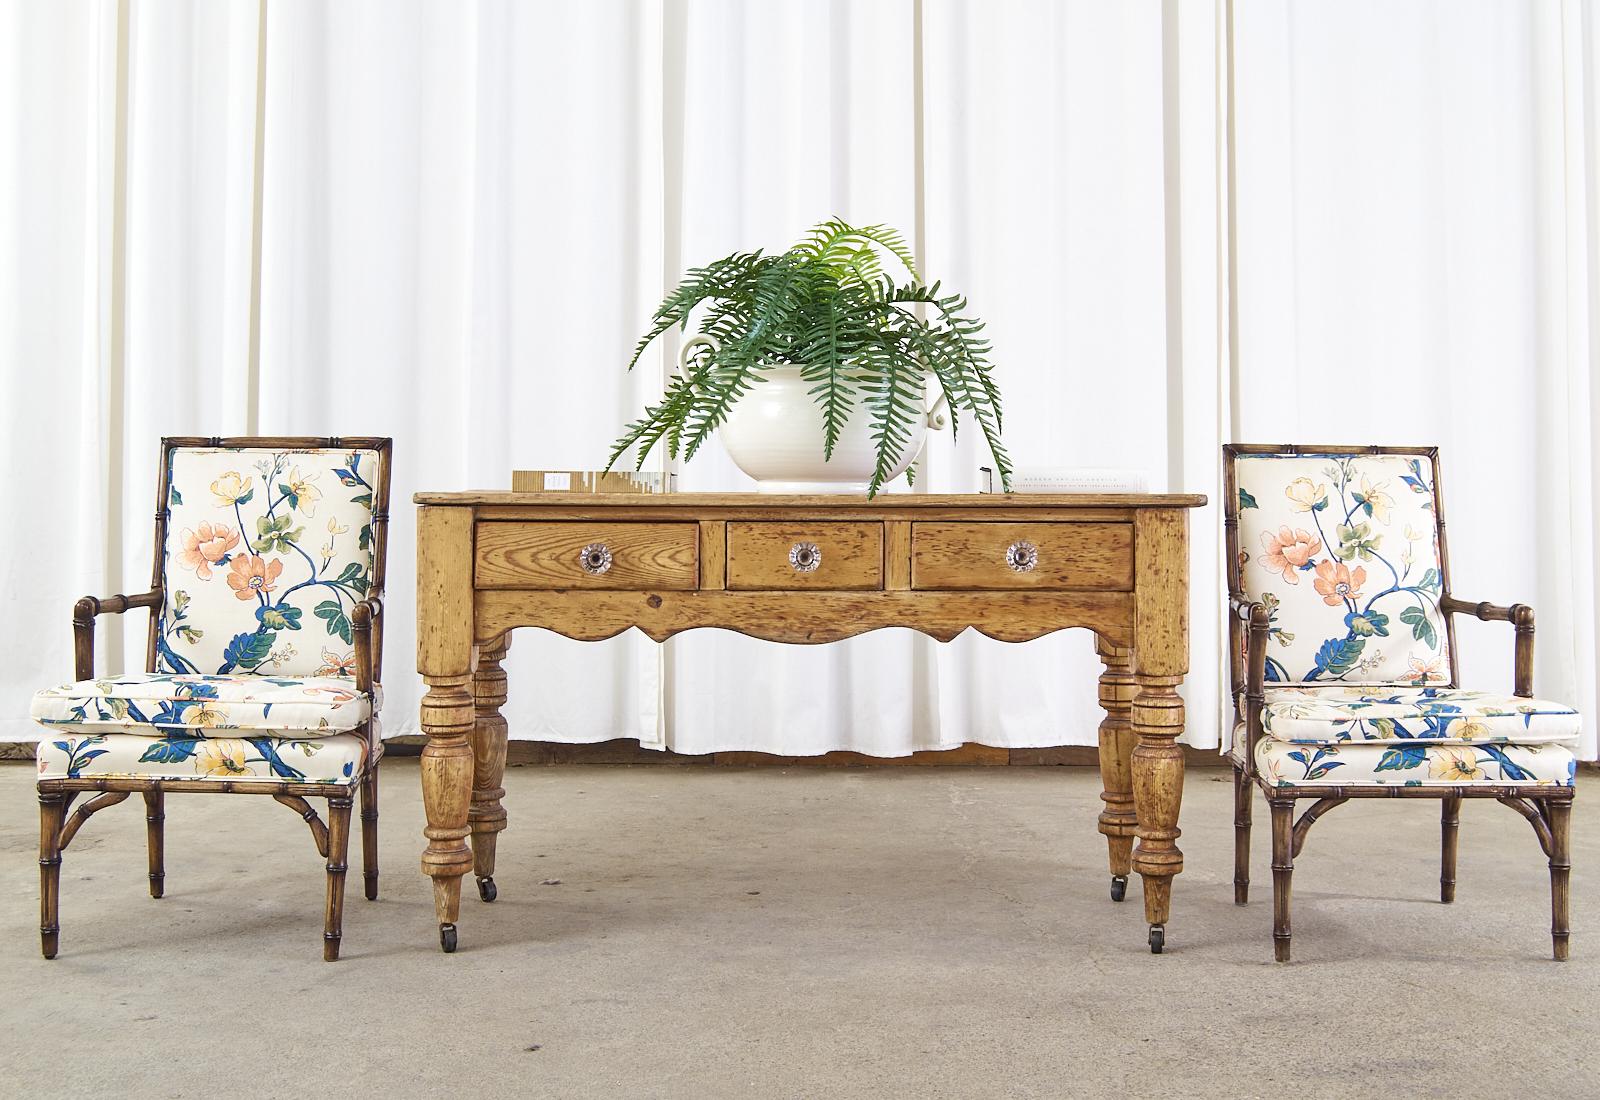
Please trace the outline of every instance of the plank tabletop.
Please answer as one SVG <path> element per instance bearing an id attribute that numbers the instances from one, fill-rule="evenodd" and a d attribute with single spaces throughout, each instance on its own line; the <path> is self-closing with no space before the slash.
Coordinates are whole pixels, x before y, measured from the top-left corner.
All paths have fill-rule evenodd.
<path id="1" fill-rule="evenodd" d="M 710 493 L 685 492 L 588 494 L 563 492 L 523 493 L 495 490 L 487 491 L 419 492 L 412 498 L 417 505 L 474 505 L 560 508 L 564 510 L 613 507 L 634 509 L 656 505 L 679 508 L 840 509 L 922 508 L 943 509 L 958 507 L 966 509 L 1039 507 L 1044 508 L 1199 508 L 1207 503 L 1206 495 L 1177 493 L 956 494 L 885 493 L 870 499 L 863 493 L 820 494 Z"/>

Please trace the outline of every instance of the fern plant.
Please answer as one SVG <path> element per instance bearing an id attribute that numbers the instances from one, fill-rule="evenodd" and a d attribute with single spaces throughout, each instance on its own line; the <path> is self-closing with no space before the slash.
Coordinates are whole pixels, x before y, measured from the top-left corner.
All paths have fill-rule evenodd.
<path id="1" fill-rule="evenodd" d="M 966 314 L 967 299 L 924 283 L 900 234 L 882 225 L 855 227 L 831 218 L 783 254 L 744 251 L 691 270 L 656 310 L 628 365 L 631 371 L 654 340 L 675 326 L 686 331 L 696 314 L 698 331 L 716 343 L 699 347 L 684 371 L 672 378 L 659 402 L 648 407 L 614 444 L 607 470 L 635 446 L 639 469 L 650 451 L 663 441 L 671 457 L 691 458 L 727 417 L 732 407 L 776 365 L 797 365 L 822 413 L 824 456 L 831 459 L 842 429 L 860 402 L 868 409 L 876 459 L 868 495 L 875 495 L 901 458 L 924 411 L 925 378 L 932 373 L 948 401 L 953 431 L 959 431 L 961 413 L 969 414 L 982 432 L 1008 490 L 1011 465 L 1001 441 L 1002 414 L 982 322 Z M 885 258 L 904 268 L 909 278 L 899 282 L 883 270 Z"/>

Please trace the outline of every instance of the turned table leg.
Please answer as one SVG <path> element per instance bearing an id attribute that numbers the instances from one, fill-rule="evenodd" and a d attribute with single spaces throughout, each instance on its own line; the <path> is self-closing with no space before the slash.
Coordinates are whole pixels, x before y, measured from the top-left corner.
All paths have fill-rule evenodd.
<path id="1" fill-rule="evenodd" d="M 462 877 L 473 867 L 473 855 L 467 844 L 469 807 L 472 788 L 473 750 L 470 738 L 474 728 L 474 698 L 469 688 L 471 677 L 425 677 L 428 688 L 421 705 L 422 726 L 429 739 L 421 757 L 421 776 L 427 823 L 424 833 L 429 842 L 421 858 L 422 871 L 433 879 L 435 906 L 440 929 L 441 945 L 446 952 L 455 951 Z"/>
<path id="2" fill-rule="evenodd" d="M 1178 823 L 1184 776 L 1184 757 L 1176 739 L 1184 731 L 1184 705 L 1176 690 L 1179 678 L 1141 675 L 1137 677 L 1138 693 L 1133 706 L 1133 726 L 1139 740 L 1132 754 L 1134 796 L 1138 815 L 1137 844 L 1132 867 L 1142 876 L 1146 919 L 1151 927 L 1150 948 L 1158 954 L 1164 949 L 1164 927 L 1168 919 L 1172 877 L 1182 871 L 1184 857 L 1175 843 L 1180 834 Z"/>
<path id="3" fill-rule="evenodd" d="M 421 725 L 428 738 L 422 753 L 420 772 L 427 823 L 424 832 L 428 842 L 421 859 L 421 870 L 432 879 L 441 946 L 447 953 L 456 950 L 461 878 L 473 868 L 473 854 L 467 843 L 474 768 L 473 736 L 476 726 L 473 666 L 473 514 L 470 508 L 424 506 L 418 510 L 417 574 L 417 668 L 428 688 L 421 702 Z"/>
<path id="4" fill-rule="evenodd" d="M 1187 516 L 1179 510 L 1140 510 L 1135 516 L 1135 581 L 1134 614 L 1135 693 L 1131 709 L 1133 730 L 1138 741 L 1130 756 L 1137 824 L 1132 869 L 1142 876 L 1146 919 L 1150 926 L 1149 944 L 1153 953 L 1163 952 L 1173 877 L 1183 869 L 1183 856 L 1176 844 L 1184 775 L 1184 753 L 1177 740 L 1184 730 L 1185 708 L 1177 689 L 1188 669 Z"/>
<path id="5" fill-rule="evenodd" d="M 507 722 L 499 711 L 507 696 L 507 678 L 501 663 L 509 647 L 509 634 L 480 649 L 473 683 L 475 722 L 472 738 L 474 776 L 469 817 L 475 874 L 481 899 L 490 903 L 497 898 L 497 889 L 494 879 L 497 834 L 506 828 L 507 815 L 503 805 L 504 789 L 502 785 L 507 753 Z"/>
<path id="6" fill-rule="evenodd" d="M 1105 806 L 1098 818 L 1098 830 L 1107 837 L 1112 900 L 1120 902 L 1124 899 L 1130 873 L 1137 815 L 1134 804 L 1131 756 L 1136 738 L 1131 723 L 1131 710 L 1134 693 L 1131 650 L 1117 646 L 1097 635 L 1096 648 L 1106 669 L 1099 678 L 1099 701 L 1106 714 L 1099 728 L 1099 762 L 1103 785 L 1102 800 Z"/>

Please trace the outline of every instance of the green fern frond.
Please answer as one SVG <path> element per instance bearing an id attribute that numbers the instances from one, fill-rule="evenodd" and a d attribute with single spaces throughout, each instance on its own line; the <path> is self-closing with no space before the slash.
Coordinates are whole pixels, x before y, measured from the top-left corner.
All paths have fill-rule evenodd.
<path id="1" fill-rule="evenodd" d="M 837 269 L 844 275 L 854 274 L 858 282 L 871 282 L 880 272 L 879 259 L 871 246 L 875 245 L 889 253 L 902 264 L 915 280 L 920 281 L 913 254 L 899 233 L 886 225 L 854 227 L 834 217 L 818 225 L 790 254 Z M 853 271 L 855 264 L 868 264 L 868 269 L 859 273 Z M 864 251 L 870 259 L 858 259 Z"/>
<path id="2" fill-rule="evenodd" d="M 932 374 L 949 404 L 952 427 L 958 431 L 962 412 L 972 417 L 982 431 L 1008 489 L 1011 465 L 1000 439 L 1000 398 L 989 361 L 991 350 L 981 322 L 967 315 L 967 300 L 922 283 L 902 236 L 885 225 L 857 227 L 829 218 L 786 253 L 741 252 L 690 270 L 657 308 L 630 361 L 630 370 L 654 341 L 675 326 L 686 331 L 697 314 L 696 330 L 716 342 L 693 355 L 683 375 L 672 378 L 660 400 L 626 428 L 611 452 L 608 470 L 635 446 L 640 468 L 651 448 L 664 444 L 670 456 L 691 458 L 773 365 L 796 364 L 822 412 L 824 455 L 830 459 L 850 418 L 864 409 L 876 454 L 869 494 L 875 494 L 904 455 L 923 418 L 928 376 Z M 911 281 L 900 285 L 883 271 L 886 255 L 910 273 Z M 917 305 L 927 306 L 927 318 L 917 316 Z"/>

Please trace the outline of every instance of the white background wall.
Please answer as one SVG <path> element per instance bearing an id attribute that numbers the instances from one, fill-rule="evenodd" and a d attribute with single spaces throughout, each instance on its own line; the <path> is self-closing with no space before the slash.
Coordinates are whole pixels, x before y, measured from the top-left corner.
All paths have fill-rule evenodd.
<path id="1" fill-rule="evenodd" d="M 1020 463 L 1142 465 L 1157 487 L 1216 493 L 1222 440 L 1441 444 L 1456 590 L 1464 598 L 1533 601 L 1540 615 L 1538 690 L 1595 711 L 1595 254 L 1593 18 L 1580 3 L 973 2 L 896 0 L 779 5 L 704 0 L 454 4 L 199 0 L 0 1 L 0 455 L 0 512 L 14 523 L 0 553 L 0 738 L 28 739 L 27 695 L 70 674 L 69 604 L 79 595 L 145 588 L 157 437 L 232 432 L 390 434 L 397 438 L 385 728 L 414 732 L 419 684 L 411 673 L 412 491 L 507 486 L 512 467 L 598 467 L 620 426 L 660 387 L 664 358 L 624 375 L 627 354 L 656 300 L 683 268 L 747 246 L 782 247 L 828 214 L 916 232 L 931 274 L 966 292 L 994 338 L 1012 451 Z M 628 735 L 688 752 L 734 748 L 895 754 L 975 740 L 1003 746 L 1091 742 L 1098 719 L 1090 638 L 1075 631 L 1016 648 L 969 636 L 944 647 L 902 631 L 798 650 L 712 632 L 657 646 L 634 636 L 588 646 L 523 631 L 512 648 L 512 736 L 581 741 Z M 1219 518 L 1215 506 L 1195 516 L 1191 742 L 1215 745 L 1221 715 Z M 1510 632 L 1462 623 L 1463 673 L 1475 684 L 1510 687 Z M 928 486 L 974 489 L 980 451 L 935 443 Z M 683 487 L 742 489 L 742 477 L 717 450 L 683 470 Z M 142 653 L 139 618 L 101 639 L 106 662 Z"/>

